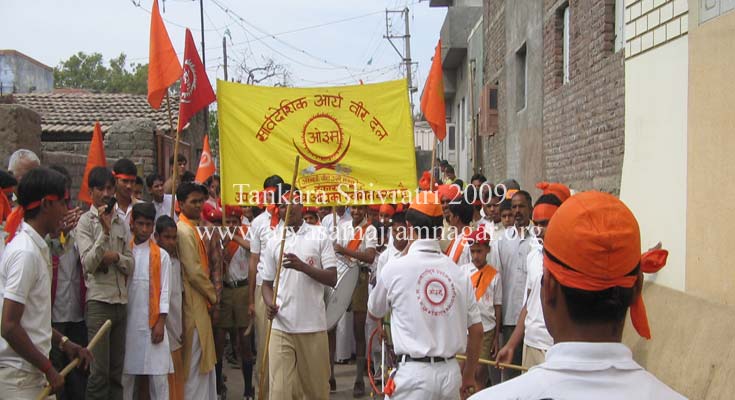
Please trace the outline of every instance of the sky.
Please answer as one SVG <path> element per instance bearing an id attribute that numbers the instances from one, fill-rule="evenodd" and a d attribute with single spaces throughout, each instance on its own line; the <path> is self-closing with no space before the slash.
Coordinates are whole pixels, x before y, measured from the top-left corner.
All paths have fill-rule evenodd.
<path id="1" fill-rule="evenodd" d="M 418 62 L 418 76 L 413 80 L 419 91 L 413 96 L 416 104 L 427 75 L 446 9 L 430 8 L 427 0 L 203 0 L 206 66 L 211 83 L 224 78 L 222 38 L 227 37 L 229 78 L 238 77 L 237 64 L 260 65 L 269 58 L 289 69 L 291 86 L 337 86 L 357 83 L 362 79 L 366 84 L 405 77 L 404 69 L 398 69 L 401 58 L 386 39 L 386 9 L 396 10 L 408 7 L 410 11 L 411 53 L 413 61 Z M 52 67 L 79 51 L 101 53 L 106 61 L 125 52 L 129 62 L 148 63 L 149 14 L 154 0 L 1 0 L 0 13 L 4 16 L 0 25 L 0 48 L 17 50 Z M 201 34 L 199 0 L 159 0 L 162 14 L 175 49 L 181 60 L 184 50 L 185 27 L 189 27 L 200 51 Z M 401 14 L 391 14 L 389 26 L 393 35 L 402 35 L 405 29 Z M 394 44 L 403 53 L 403 40 L 394 38 Z"/>

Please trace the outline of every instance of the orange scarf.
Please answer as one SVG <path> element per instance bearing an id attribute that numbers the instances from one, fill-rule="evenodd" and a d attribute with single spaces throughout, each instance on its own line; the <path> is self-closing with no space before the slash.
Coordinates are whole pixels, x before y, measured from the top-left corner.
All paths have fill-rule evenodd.
<path id="1" fill-rule="evenodd" d="M 232 240 L 227 243 L 226 247 L 226 251 L 229 259 L 231 260 L 234 256 L 237 251 L 240 247 L 238 243 L 233 240 Z M 248 230 L 248 226 L 244 225 L 241 226 L 242 229 L 238 229 L 237 234 L 236 232 L 237 236 L 244 237 L 244 234 L 246 234 Z"/>
<path id="2" fill-rule="evenodd" d="M 12 207 L 8 199 L 5 188 L 0 194 L 0 223 L 6 220 L 12 211 Z M 12 187 L 10 191 L 12 194 Z"/>
<path id="3" fill-rule="evenodd" d="M 451 258 L 455 264 L 458 263 L 459 259 L 463 252 L 466 245 L 466 238 L 463 232 L 461 239 L 452 255 L 452 249 L 457 238 L 455 237 L 450 243 L 445 252 L 446 255 Z"/>
<path id="4" fill-rule="evenodd" d="M 497 272 L 492 266 L 486 264 L 483 268 L 475 272 L 471 277 L 472 284 L 475 289 L 476 300 L 480 300 L 485 293 L 492 282 Z"/>
<path id="5" fill-rule="evenodd" d="M 198 250 L 200 259 L 201 267 L 206 276 L 209 277 L 210 275 L 207 252 L 203 241 L 199 235 L 193 222 L 189 219 L 188 219 L 183 213 L 179 215 L 179 220 L 186 224 L 195 231 L 196 236 L 198 244 Z"/>
<path id="6" fill-rule="evenodd" d="M 149 324 L 150 328 L 153 328 L 158 320 L 160 313 L 160 299 L 162 287 L 161 282 L 161 251 L 159 246 L 153 240 L 149 240 L 150 247 L 149 264 Z M 131 250 L 134 246 L 134 241 L 131 241 Z"/>
<path id="7" fill-rule="evenodd" d="M 352 251 L 356 251 L 360 245 L 364 236 L 364 234 L 367 228 L 367 223 L 360 226 L 355 231 L 352 240 L 347 244 L 346 248 Z"/>

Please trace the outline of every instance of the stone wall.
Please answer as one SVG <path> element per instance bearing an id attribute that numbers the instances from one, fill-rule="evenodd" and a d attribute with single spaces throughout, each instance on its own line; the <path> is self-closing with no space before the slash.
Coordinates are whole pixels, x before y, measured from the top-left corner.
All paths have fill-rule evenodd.
<path id="1" fill-rule="evenodd" d="M 543 114 L 545 167 L 547 180 L 567 183 L 575 190 L 597 189 L 619 194 L 624 148 L 624 68 L 623 51 L 614 52 L 615 28 L 615 0 L 573 0 L 568 2 L 570 9 L 570 81 L 563 83 L 562 31 L 563 27 L 562 5 L 567 4 L 567 0 L 544 0 L 544 101 Z"/>
<path id="2" fill-rule="evenodd" d="M 0 104 L 0 148 L 0 168 L 6 170 L 8 166 L 9 156 L 16 150 L 22 148 L 28 149 L 36 153 L 40 158 L 41 144 L 41 118 L 35 111 L 16 104 Z"/>
<path id="3" fill-rule="evenodd" d="M 499 182 L 507 177 L 505 141 L 507 121 L 506 114 L 506 105 L 507 89 L 505 83 L 505 71 L 504 67 L 506 48 L 505 17 L 505 0 L 485 0 L 483 10 L 483 25 L 485 41 L 483 80 L 485 84 L 498 84 L 498 132 L 492 136 L 481 136 L 479 140 L 481 159 L 482 172 L 490 182 Z"/>

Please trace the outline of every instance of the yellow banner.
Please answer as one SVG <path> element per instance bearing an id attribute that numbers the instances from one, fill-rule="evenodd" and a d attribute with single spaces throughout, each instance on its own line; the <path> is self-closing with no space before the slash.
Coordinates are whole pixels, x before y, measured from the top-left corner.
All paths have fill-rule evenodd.
<path id="1" fill-rule="evenodd" d="M 336 87 L 304 88 L 263 87 L 221 81 L 217 81 L 220 155 L 223 204 L 258 205 L 258 192 L 263 191 L 263 182 L 269 175 L 279 175 L 288 183 L 292 179 L 295 157 L 301 155 L 299 174 L 296 185 L 301 190 L 304 203 L 312 205 L 360 204 L 396 203 L 409 197 L 417 188 L 413 130 L 406 81 L 401 80 L 374 84 Z"/>

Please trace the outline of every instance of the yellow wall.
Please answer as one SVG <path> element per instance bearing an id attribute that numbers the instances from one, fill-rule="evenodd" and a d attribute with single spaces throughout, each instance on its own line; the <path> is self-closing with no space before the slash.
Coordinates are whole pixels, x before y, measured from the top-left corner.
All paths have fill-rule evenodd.
<path id="1" fill-rule="evenodd" d="M 691 17 L 689 40 L 688 170 L 688 187 L 686 273 L 686 288 L 687 292 L 714 302 L 735 305 L 735 264 L 733 260 L 733 234 L 735 228 L 735 12 L 729 12 L 698 26 L 695 12 Z"/>
<path id="2" fill-rule="evenodd" d="M 687 86 L 683 84 L 688 78 L 687 60 L 688 56 L 687 36 L 682 36 L 625 61 L 625 148 L 620 197 L 635 214 L 640 226 L 643 250 L 661 241 L 670 253 L 666 268 L 659 273 L 648 277 L 656 283 L 681 291 L 685 290 L 686 225 L 687 128 Z"/>

